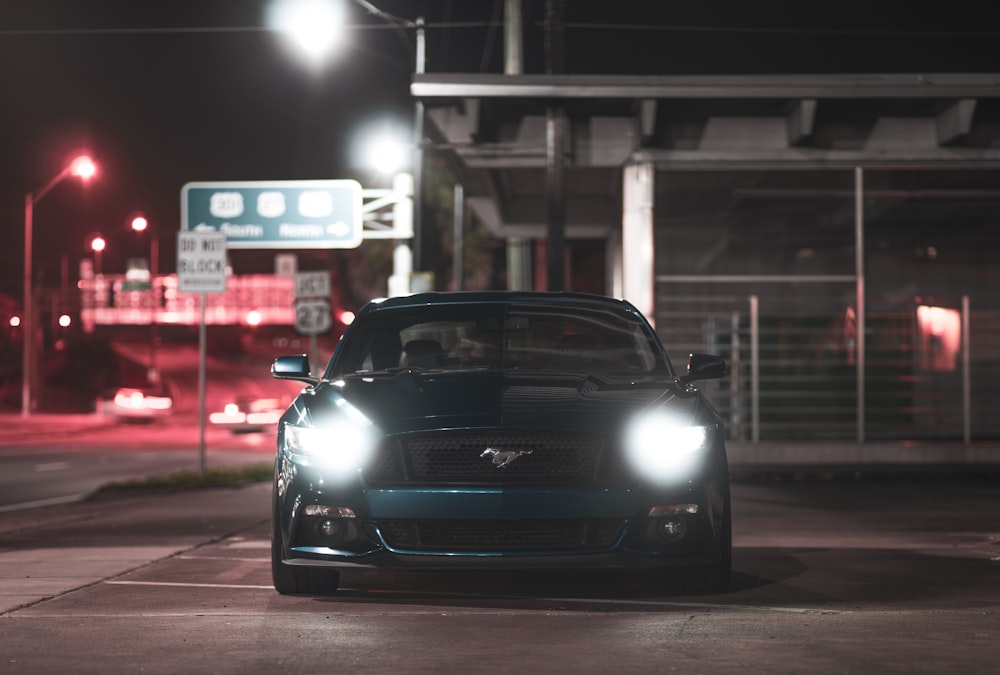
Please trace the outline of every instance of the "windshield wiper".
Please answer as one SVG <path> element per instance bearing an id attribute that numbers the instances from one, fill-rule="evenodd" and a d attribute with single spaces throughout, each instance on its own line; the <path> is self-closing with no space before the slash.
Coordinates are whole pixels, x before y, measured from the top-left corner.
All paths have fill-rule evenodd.
<path id="1" fill-rule="evenodd" d="M 344 375 L 344 377 L 351 378 L 382 377 L 390 377 L 405 373 L 410 373 L 418 375 L 433 374 L 454 374 L 480 373 L 500 370 L 500 366 L 492 365 L 468 365 L 466 366 L 405 366 L 393 367 L 380 370 L 358 371 Z"/>

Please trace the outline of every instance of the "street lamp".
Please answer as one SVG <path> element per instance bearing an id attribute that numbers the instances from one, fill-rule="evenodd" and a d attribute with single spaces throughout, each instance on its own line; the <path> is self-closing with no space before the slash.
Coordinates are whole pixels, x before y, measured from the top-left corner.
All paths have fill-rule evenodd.
<path id="1" fill-rule="evenodd" d="M 326 0 L 273 0 L 268 9 L 268 24 L 286 37 L 296 50 L 301 55 L 314 67 L 321 67 L 329 54 L 341 45 L 344 35 L 345 8 L 343 4 Z"/>
<path id="2" fill-rule="evenodd" d="M 270 0 L 268 23 L 298 47 L 298 53 L 305 56 L 312 66 L 321 65 L 326 55 L 343 42 L 344 25 L 343 16 L 346 0 Z M 412 203 L 411 219 L 412 243 L 411 264 L 421 267 L 422 208 L 424 111 L 423 102 L 419 99 L 414 102 L 412 138 L 410 149 L 412 156 L 412 171 L 407 177 Z M 416 74 L 424 74 L 426 59 L 424 18 L 420 17 L 413 21 L 393 15 L 380 9 L 370 0 L 351 0 L 356 5 L 398 31 L 415 53 L 412 65 Z M 415 33 L 415 40 L 411 44 L 408 33 L 412 29 Z"/>
<path id="3" fill-rule="evenodd" d="M 32 387 L 35 369 L 35 356 L 34 351 L 36 335 L 36 322 L 33 292 L 32 250 L 33 218 L 34 205 L 52 190 L 56 185 L 69 176 L 75 176 L 87 181 L 96 174 L 97 167 L 89 156 L 83 155 L 76 158 L 58 174 L 47 183 L 38 189 L 27 193 L 25 199 L 24 227 L 25 237 L 24 260 L 24 320 L 22 366 L 22 416 L 28 417 L 33 411 Z"/>
<path id="4" fill-rule="evenodd" d="M 131 226 L 132 230 L 138 233 L 148 232 L 150 240 L 150 249 L 149 268 L 151 287 L 155 292 L 155 284 L 158 273 L 158 263 L 159 251 L 158 236 L 150 230 L 148 219 L 143 216 L 137 215 L 131 221 Z"/>
<path id="5" fill-rule="evenodd" d="M 90 241 L 90 247 L 95 256 L 95 273 L 97 277 L 102 277 L 101 266 L 102 253 L 106 248 L 106 240 L 101 235 L 97 235 Z"/>
<path id="6" fill-rule="evenodd" d="M 393 251 L 393 270 L 388 281 L 388 295 L 392 297 L 409 294 L 411 290 L 411 278 L 413 274 L 413 251 L 410 244 L 413 234 L 413 224 L 414 204 L 413 197 L 414 187 L 413 174 L 401 170 L 407 165 L 407 142 L 390 128 L 384 128 L 369 130 L 368 134 L 359 134 L 359 150 L 364 156 L 364 163 L 372 167 L 378 172 L 392 177 L 392 191 L 395 196 L 393 219 L 393 229 L 401 234 L 401 238 L 397 239 Z"/>
<path id="7" fill-rule="evenodd" d="M 148 369 L 149 379 L 155 384 L 159 384 L 159 375 L 156 356 L 156 345 L 158 338 L 157 320 L 158 300 L 157 286 L 159 249 L 158 238 L 149 227 L 148 219 L 141 215 L 137 215 L 131 219 L 131 228 L 137 233 L 149 232 L 150 244 L 149 270 L 150 276 L 150 361 Z"/>

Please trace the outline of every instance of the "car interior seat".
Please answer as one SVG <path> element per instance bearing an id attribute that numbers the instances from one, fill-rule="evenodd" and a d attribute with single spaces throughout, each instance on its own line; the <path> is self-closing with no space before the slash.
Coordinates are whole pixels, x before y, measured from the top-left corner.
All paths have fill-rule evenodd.
<path id="1" fill-rule="evenodd" d="M 365 370 L 382 370 L 398 366 L 401 355 L 401 342 L 397 332 L 378 333 L 374 338 L 365 364 Z"/>
<path id="2" fill-rule="evenodd" d="M 416 339 L 407 342 L 403 347 L 402 353 L 399 364 L 402 367 L 437 367 L 443 364 L 444 350 L 438 341 L 431 339 Z"/>

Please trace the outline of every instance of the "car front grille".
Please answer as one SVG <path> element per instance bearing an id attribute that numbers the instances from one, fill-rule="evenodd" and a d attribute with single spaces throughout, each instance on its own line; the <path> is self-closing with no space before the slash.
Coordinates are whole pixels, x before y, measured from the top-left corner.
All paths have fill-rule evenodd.
<path id="1" fill-rule="evenodd" d="M 618 540 L 624 526 L 623 519 L 561 519 L 557 520 L 456 520 L 440 521 L 390 520 L 379 523 L 380 530 L 388 545 L 393 549 L 448 552 L 453 553 L 530 552 L 551 552 L 595 550 L 608 548 Z"/>
<path id="2" fill-rule="evenodd" d="M 605 444 L 603 438 L 585 435 L 530 433 L 471 433 L 457 432 L 415 435 L 388 442 L 380 450 L 375 461 L 365 474 L 367 481 L 376 484 L 390 482 L 417 483 L 427 485 L 456 485 L 577 484 L 594 481 L 598 476 Z"/>

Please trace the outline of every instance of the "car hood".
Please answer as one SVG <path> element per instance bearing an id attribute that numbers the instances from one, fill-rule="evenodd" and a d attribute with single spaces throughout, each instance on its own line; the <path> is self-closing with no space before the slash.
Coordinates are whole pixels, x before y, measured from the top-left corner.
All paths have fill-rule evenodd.
<path id="1" fill-rule="evenodd" d="M 314 417 L 337 407 L 344 399 L 365 415 L 386 434 L 446 428 L 503 427 L 524 429 L 567 430 L 596 433 L 606 433 L 622 423 L 623 419 L 661 399 L 670 399 L 681 393 L 675 383 L 665 379 L 608 381 L 592 376 L 547 376 L 543 378 L 499 373 L 421 373 L 405 371 L 396 374 L 351 378 L 337 384 L 323 383 L 316 388 L 309 406 Z"/>

